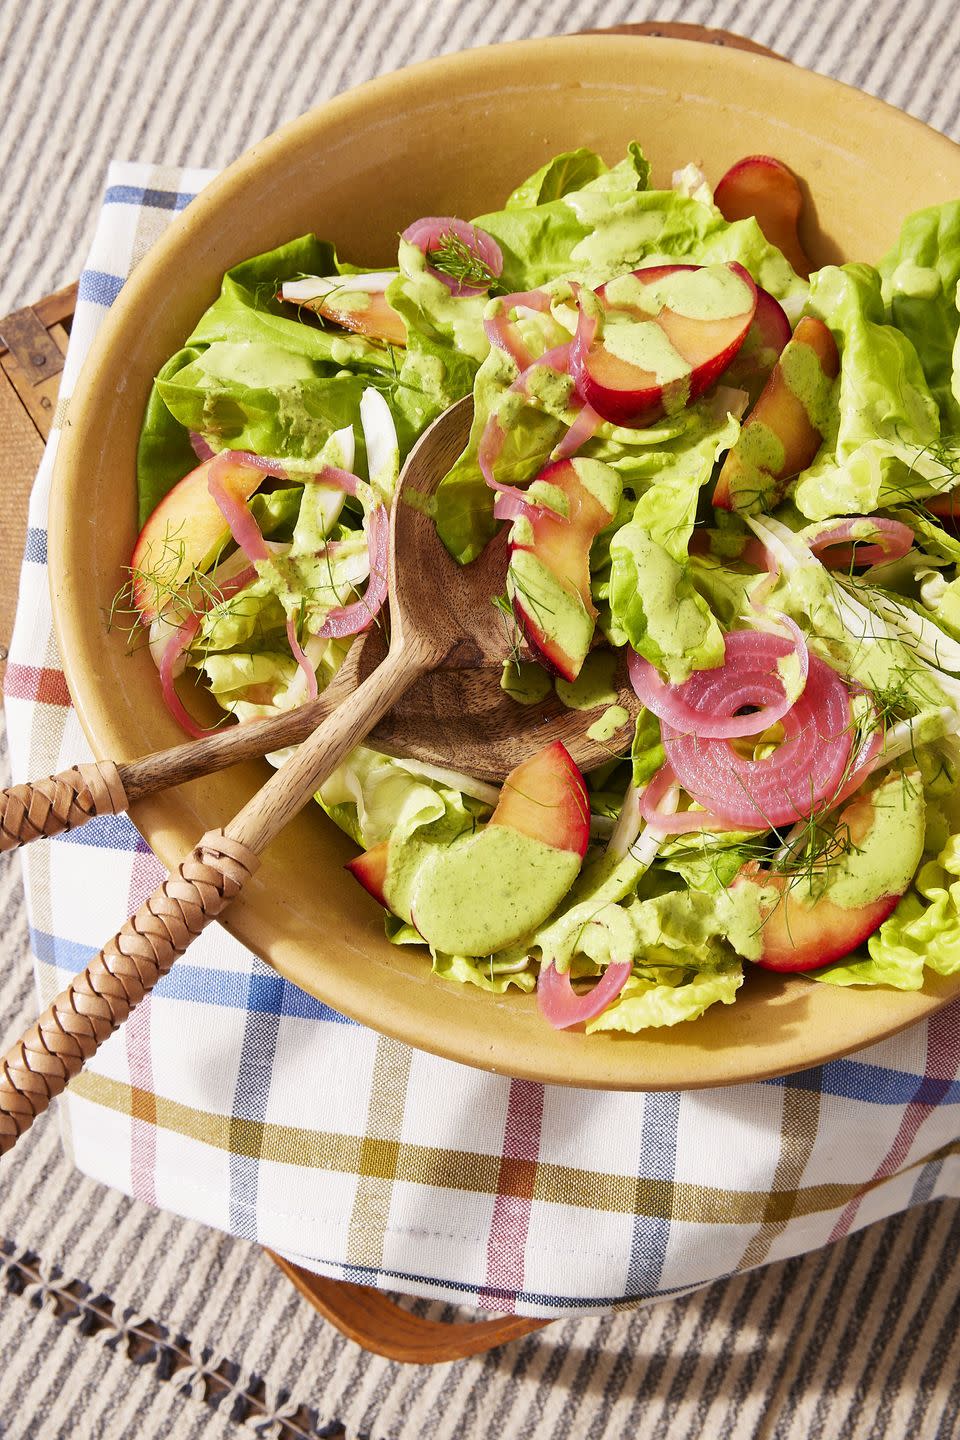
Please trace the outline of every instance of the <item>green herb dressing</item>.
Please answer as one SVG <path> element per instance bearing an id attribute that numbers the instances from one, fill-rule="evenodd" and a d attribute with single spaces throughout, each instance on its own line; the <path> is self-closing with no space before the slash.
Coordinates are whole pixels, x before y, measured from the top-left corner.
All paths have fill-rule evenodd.
<path id="1" fill-rule="evenodd" d="M 731 318 L 751 310 L 751 294 L 743 280 L 727 266 L 718 264 L 702 267 L 696 270 L 678 270 L 655 281 L 645 283 L 632 274 L 618 277 L 608 282 L 604 288 L 604 295 L 608 305 L 636 310 L 654 317 L 664 308 L 692 319 L 711 321 Z"/>
<path id="2" fill-rule="evenodd" d="M 511 600 L 517 595 L 522 606 L 544 632 L 557 642 L 564 653 L 570 656 L 586 655 L 594 633 L 594 620 L 588 613 L 579 594 L 570 586 L 563 585 L 548 567 L 531 550 L 519 549 L 512 552 L 507 575 L 507 590 Z"/>
<path id="3" fill-rule="evenodd" d="M 456 841 L 450 846 L 432 853 L 419 869 L 412 886 L 410 909 L 413 922 L 433 948 L 450 954 L 481 956 L 513 944 L 543 921 L 563 899 L 580 870 L 580 857 L 575 852 L 557 849 L 499 823 Z"/>
<path id="4" fill-rule="evenodd" d="M 610 705 L 617 701 L 617 691 L 614 680 L 618 658 L 616 654 L 607 650 L 596 650 L 586 656 L 577 679 L 573 682 L 568 682 L 559 677 L 555 682 L 556 693 L 567 708 L 582 711 L 596 709 L 603 705 Z"/>
<path id="5" fill-rule="evenodd" d="M 534 662 L 518 662 L 506 661 L 503 666 L 500 686 L 517 704 L 532 705 L 542 702 L 550 692 L 551 688 L 550 678 L 542 667 Z"/>
<path id="6" fill-rule="evenodd" d="M 601 744 L 609 740 L 630 720 L 629 712 L 621 705 L 612 705 L 605 710 L 602 716 L 587 729 L 587 737 Z"/>
<path id="7" fill-rule="evenodd" d="M 663 329 L 653 321 L 641 321 L 611 317 L 603 332 L 603 347 L 625 363 L 655 375 L 658 385 L 680 380 L 690 375 L 690 364 L 674 348 Z"/>
<path id="8" fill-rule="evenodd" d="M 785 385 L 803 406 L 812 427 L 822 435 L 827 432 L 835 407 L 834 399 L 835 383 L 822 369 L 819 356 L 811 346 L 801 341 L 790 340 L 778 360 L 779 369 Z"/>

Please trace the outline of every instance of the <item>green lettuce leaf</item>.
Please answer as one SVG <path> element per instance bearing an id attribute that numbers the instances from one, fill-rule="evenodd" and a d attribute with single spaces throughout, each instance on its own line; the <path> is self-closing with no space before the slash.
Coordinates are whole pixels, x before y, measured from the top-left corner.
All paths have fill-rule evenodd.
<path id="1" fill-rule="evenodd" d="M 387 839 L 391 840 L 391 849 L 400 852 L 416 838 L 443 844 L 474 825 L 475 815 L 459 792 L 407 769 L 402 761 L 360 746 L 333 772 L 317 793 L 316 798 L 324 809 L 368 849 Z M 351 827 L 344 826 L 343 810 L 353 811 Z"/>
<path id="2" fill-rule="evenodd" d="M 665 762 L 665 756 L 659 720 L 652 712 L 641 706 L 637 716 L 631 749 L 632 781 L 634 786 L 644 785 L 656 774 Z"/>
<path id="3" fill-rule="evenodd" d="M 579 188 L 536 204 L 526 204 L 479 216 L 475 223 L 496 238 L 504 254 L 504 267 L 500 283 L 505 291 L 526 290 L 559 278 L 575 278 L 592 287 L 644 263 L 673 259 L 691 259 L 697 262 L 739 261 L 777 298 L 799 307 L 807 291 L 780 252 L 764 238 L 755 219 L 727 223 L 715 207 L 675 191 L 646 190 L 647 173 L 640 151 L 632 146 L 627 160 Z"/>
<path id="4" fill-rule="evenodd" d="M 943 433 L 960 433 L 960 388 L 954 360 L 960 317 L 957 306 L 957 287 L 960 280 L 960 201 L 953 201 L 914 213 L 905 220 L 897 245 L 879 264 L 883 299 L 890 321 L 908 337 L 919 357 L 928 385 L 939 407 Z"/>
<path id="5" fill-rule="evenodd" d="M 504 994 L 512 985 L 529 994 L 536 986 L 536 975 L 533 970 L 498 970 L 496 957 L 478 959 L 434 953 L 432 972 L 445 979 L 473 985 L 489 993 Z M 416 940 L 423 943 L 418 934 Z"/>
<path id="6" fill-rule="evenodd" d="M 714 1003 L 732 1004 L 743 981 L 743 971 L 739 961 L 730 960 L 718 967 L 692 971 L 681 967 L 652 967 L 643 973 L 630 975 L 619 998 L 600 1015 L 586 1024 L 586 1032 L 623 1031 L 634 1034 L 649 1028 L 671 1026 L 684 1021 L 697 1019 Z"/>
<path id="7" fill-rule="evenodd" d="M 827 420 L 824 443 L 814 463 L 799 476 L 794 497 L 800 511 L 814 521 L 842 514 L 865 514 L 910 498 L 931 494 L 944 467 L 937 460 L 941 439 L 939 411 L 910 338 L 886 320 L 878 271 L 861 264 L 825 267 L 812 277 L 808 310 L 828 324 L 841 354 L 841 370 L 835 390 L 836 406 Z"/>
<path id="8" fill-rule="evenodd" d="M 371 383 L 388 395 L 403 455 L 447 403 L 447 389 L 431 384 L 429 366 L 417 368 L 408 353 L 336 329 L 322 329 L 276 297 L 283 283 L 304 274 L 333 274 L 339 269 L 333 247 L 310 234 L 236 266 L 225 275 L 219 297 L 204 314 L 184 348 L 168 361 L 157 377 L 149 401 L 138 452 L 138 484 L 141 524 L 176 481 L 197 463 L 187 436 L 191 430 L 203 435 L 215 449 L 227 446 L 282 458 L 305 467 L 314 462 L 332 433 L 355 421 L 362 391 Z M 448 355 L 448 367 L 462 375 L 454 387 L 459 395 L 469 392 L 474 366 Z M 363 460 L 363 435 L 358 435 L 358 455 Z"/>
<path id="9" fill-rule="evenodd" d="M 590 182 L 609 173 L 607 166 L 600 156 L 585 147 L 558 155 L 549 161 L 513 191 L 505 203 L 505 210 L 528 209 L 561 198 L 571 191 L 578 190 Z"/>
<path id="10" fill-rule="evenodd" d="M 198 347 L 186 346 L 172 356 L 161 369 L 151 390 L 138 443 L 137 460 L 138 500 L 138 522 L 141 528 L 159 501 L 199 462 L 190 441 L 188 428 L 175 418 L 161 397 L 159 385 L 162 380 L 169 379 L 198 359 L 202 352 Z"/>
<path id="11" fill-rule="evenodd" d="M 636 518 L 617 532 L 610 545 L 611 565 L 609 598 L 614 640 L 622 644 L 624 640 L 665 674 L 671 683 L 682 683 L 694 669 L 713 668 L 724 663 L 724 638 L 718 622 L 692 582 L 688 565 L 675 559 Z"/>

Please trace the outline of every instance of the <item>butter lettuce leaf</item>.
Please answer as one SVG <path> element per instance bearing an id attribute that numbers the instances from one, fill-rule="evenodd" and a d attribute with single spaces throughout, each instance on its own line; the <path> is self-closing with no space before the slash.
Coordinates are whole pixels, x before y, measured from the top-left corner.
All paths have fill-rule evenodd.
<path id="1" fill-rule="evenodd" d="M 620 996 L 613 1004 L 586 1025 L 586 1032 L 623 1031 L 634 1034 L 650 1028 L 663 1027 L 698 1018 L 714 1003 L 732 1004 L 743 981 L 742 964 L 735 959 L 714 967 L 691 971 L 681 967 L 653 967 L 629 977 Z"/>
<path id="2" fill-rule="evenodd" d="M 534 205 L 518 205 L 477 217 L 476 223 L 498 241 L 505 256 L 501 287 L 509 292 L 529 289 L 559 278 L 574 278 L 594 287 L 620 273 L 662 260 L 678 259 L 704 263 L 739 260 L 776 298 L 798 308 L 806 294 L 806 283 L 798 278 L 780 252 L 766 240 L 754 219 L 727 223 L 715 206 L 671 190 L 648 190 L 634 148 L 626 161 L 581 187 Z"/>
<path id="3" fill-rule="evenodd" d="M 461 793 L 406 768 L 403 762 L 359 745 L 321 786 L 315 797 L 327 813 L 363 846 L 368 849 L 388 839 L 399 849 L 421 832 L 430 836 L 435 843 L 444 843 L 475 824 L 474 811 Z"/>
<path id="4" fill-rule="evenodd" d="M 957 306 L 957 289 L 960 278 L 960 201 L 952 201 L 914 213 L 905 220 L 897 245 L 880 263 L 882 295 L 890 322 L 907 336 L 917 353 L 932 394 L 939 407 L 943 433 L 960 433 L 960 386 L 955 359 L 960 313 Z"/>
<path id="5" fill-rule="evenodd" d="M 558 155 L 544 165 L 512 192 L 505 204 L 505 210 L 528 209 L 561 198 L 571 191 L 580 189 L 592 181 L 609 174 L 609 168 L 597 153 L 584 147 Z M 646 179 L 639 188 L 646 188 Z"/>
<path id="6" fill-rule="evenodd" d="M 528 994 L 536 988 L 536 975 L 534 969 L 516 970 L 498 970 L 496 958 L 478 959 L 461 956 L 446 955 L 438 952 L 433 955 L 433 973 L 445 979 L 473 985 L 489 993 L 502 994 L 513 986 Z M 417 943 L 423 943 L 418 934 Z"/>
<path id="7" fill-rule="evenodd" d="M 676 559 L 636 517 L 617 532 L 610 545 L 611 568 L 609 586 L 612 639 L 617 643 L 629 642 L 633 648 L 663 672 L 671 683 L 682 683 L 694 669 L 714 668 L 724 662 L 724 636 L 715 617 L 692 581 L 687 564 Z"/>
<path id="8" fill-rule="evenodd" d="M 887 321 L 878 271 L 861 263 L 826 267 L 812 276 L 808 309 L 829 327 L 840 351 L 841 369 L 835 388 L 835 404 L 820 427 L 825 439 L 817 458 L 797 481 L 794 499 L 800 511 L 814 521 L 844 514 L 867 514 L 879 508 L 932 493 L 942 472 L 940 414 L 915 349 L 907 335 Z"/>

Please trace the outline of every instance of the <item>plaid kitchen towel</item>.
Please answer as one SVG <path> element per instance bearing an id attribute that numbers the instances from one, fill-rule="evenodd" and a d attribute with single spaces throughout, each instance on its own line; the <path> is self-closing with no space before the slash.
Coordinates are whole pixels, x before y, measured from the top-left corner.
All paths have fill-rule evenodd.
<path id="1" fill-rule="evenodd" d="M 82 1171 L 139 1198 L 261 1243 L 322 1274 L 493 1309 L 547 1315 L 595 1311 L 695 1288 L 723 1275 L 816 1248 L 881 1217 L 943 1195 L 960 1195 L 960 1005 L 860 1054 L 778 1081 L 693 1093 L 628 1094 L 585 1092 L 494 1076 L 420 1053 L 350 1022 L 283 979 L 224 932 L 213 926 L 107 1043 L 59 1103 L 65 1142 Z M 126 817 L 110 817 L 23 851 L 39 1000 L 44 1006 L 160 881 L 162 868 Z M 91 758 L 70 703 L 53 637 L 46 574 L 46 522 L 55 428 L 33 492 L 20 605 L 5 686 L 13 778 L 21 781 Z M 113 166 L 70 337 L 58 423 L 95 330 L 133 265 L 207 179 L 210 172 Z"/>

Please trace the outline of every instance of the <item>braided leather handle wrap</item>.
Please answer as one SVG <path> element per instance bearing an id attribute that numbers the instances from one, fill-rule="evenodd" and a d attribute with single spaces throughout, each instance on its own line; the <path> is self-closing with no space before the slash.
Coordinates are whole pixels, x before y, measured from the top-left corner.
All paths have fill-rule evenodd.
<path id="1" fill-rule="evenodd" d="M 0 1061 L 0 1155 L 6 1152 L 78 1072 L 106 1038 L 123 1023 L 134 1006 L 150 991 L 200 932 L 228 906 L 260 862 L 253 851 L 218 830 L 206 833 L 195 849 L 140 908 L 86 968 L 50 1005 L 26 1035 Z"/>
<path id="2" fill-rule="evenodd" d="M 83 824 L 94 815 L 120 813 L 127 809 L 128 801 L 117 766 L 111 760 L 97 764 L 83 764 L 36 782 L 14 786 L 0 792 L 0 852 L 8 851 L 42 837 L 50 837 Z"/>

